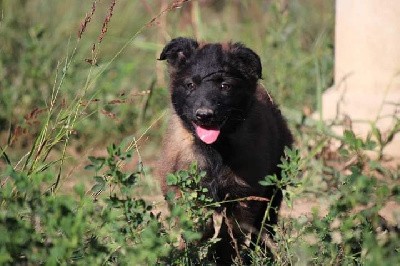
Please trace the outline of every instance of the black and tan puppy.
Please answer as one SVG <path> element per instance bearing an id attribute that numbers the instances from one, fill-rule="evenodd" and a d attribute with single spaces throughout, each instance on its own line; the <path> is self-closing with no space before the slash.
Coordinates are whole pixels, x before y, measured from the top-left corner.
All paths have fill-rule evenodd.
<path id="1" fill-rule="evenodd" d="M 282 200 L 282 193 L 275 187 L 263 187 L 258 182 L 269 174 L 281 174 L 278 165 L 284 152 L 284 147 L 292 145 L 292 136 L 280 111 L 263 88 L 258 83 L 262 70 L 259 56 L 250 49 L 239 43 L 199 43 L 193 39 L 183 38 L 176 38 L 166 45 L 160 56 L 160 60 L 167 60 L 170 72 L 170 89 L 173 111 L 168 130 L 165 137 L 162 160 L 157 171 L 162 181 L 163 192 L 166 193 L 168 189 L 165 183 L 166 173 L 173 173 L 180 169 L 187 169 L 191 162 L 196 161 L 200 169 L 206 171 L 207 175 L 202 182 L 203 186 L 208 188 L 215 201 L 229 200 L 252 196 L 271 198 L 275 192 L 266 225 L 267 229 L 277 222 L 277 212 Z M 260 201 L 247 201 L 225 204 L 226 215 L 234 226 L 234 237 L 241 245 L 244 239 L 244 234 L 251 232 L 255 234 L 260 230 L 263 217 L 269 203 Z M 227 231 L 226 222 L 218 235 L 222 240 L 217 244 L 215 256 L 220 263 L 231 262 L 236 253 L 232 245 L 232 240 Z"/>

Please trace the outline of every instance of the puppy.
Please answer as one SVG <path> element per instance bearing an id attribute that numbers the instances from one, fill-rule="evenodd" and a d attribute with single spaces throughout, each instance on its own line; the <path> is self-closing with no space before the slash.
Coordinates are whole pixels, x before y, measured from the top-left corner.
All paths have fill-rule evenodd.
<path id="1" fill-rule="evenodd" d="M 194 160 L 200 169 L 207 173 L 201 184 L 208 189 L 211 197 L 217 202 L 254 196 L 270 199 L 270 202 L 260 201 L 239 201 L 223 204 L 225 220 L 218 235 L 221 239 L 216 245 L 214 256 L 219 264 L 230 264 L 245 241 L 244 235 L 251 233 L 253 242 L 262 226 L 272 235 L 272 225 L 277 224 L 277 215 L 282 199 L 282 192 L 275 186 L 262 187 L 259 183 L 265 176 L 275 174 L 279 177 L 281 172 L 278 166 L 283 155 L 285 146 L 291 147 L 293 141 L 292 136 L 280 111 L 264 88 L 258 84 L 262 72 L 262 68 L 259 56 L 254 52 L 240 43 L 200 43 L 192 39 L 180 37 L 172 40 L 164 47 L 159 59 L 167 61 L 170 75 L 170 91 L 173 110 L 164 140 L 162 158 L 156 171 L 161 180 L 163 192 L 167 193 L 168 189 L 165 179 L 166 175 L 188 167 Z M 263 218 L 269 204 L 266 224 L 262 225 Z M 212 235 L 209 231 L 206 235 Z"/>

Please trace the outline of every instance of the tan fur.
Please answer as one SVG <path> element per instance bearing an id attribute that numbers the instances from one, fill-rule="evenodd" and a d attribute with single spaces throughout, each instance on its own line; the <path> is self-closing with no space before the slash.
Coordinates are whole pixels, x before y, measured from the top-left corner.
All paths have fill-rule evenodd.
<path id="1" fill-rule="evenodd" d="M 199 45 L 197 49 L 200 50 L 206 45 L 209 43 L 207 42 L 201 41 L 198 43 Z"/>
<path id="2" fill-rule="evenodd" d="M 231 48 L 231 43 L 223 42 L 225 43 L 221 43 L 222 49 L 224 52 L 228 52 Z"/>
<path id="3" fill-rule="evenodd" d="M 165 180 L 165 176 L 170 173 L 174 173 L 178 170 L 187 168 L 191 162 L 196 160 L 196 157 L 194 153 L 193 145 L 194 137 L 188 130 L 184 128 L 181 121 L 177 115 L 173 113 L 170 118 L 169 122 L 169 126 L 164 139 L 162 153 L 160 157 L 159 166 L 157 175 L 161 180 L 161 187 L 164 194 L 168 191 L 168 188 Z"/>
<path id="4" fill-rule="evenodd" d="M 231 50 L 231 43 L 229 42 L 222 42 L 224 43 L 220 43 L 221 47 L 224 52 L 227 52 Z M 204 46 L 208 45 L 210 43 L 204 42 L 199 42 L 199 45 L 197 49 L 200 50 L 204 48 Z"/>

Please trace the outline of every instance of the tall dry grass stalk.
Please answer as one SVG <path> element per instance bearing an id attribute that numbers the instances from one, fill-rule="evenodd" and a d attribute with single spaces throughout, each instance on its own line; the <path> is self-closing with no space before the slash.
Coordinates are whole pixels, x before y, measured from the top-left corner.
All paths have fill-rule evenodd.
<path id="1" fill-rule="evenodd" d="M 95 13 L 97 0 L 95 0 L 92 4 L 92 8 L 90 13 L 86 13 L 86 15 L 84 19 L 81 23 L 80 27 L 78 31 L 78 39 L 81 39 L 82 35 L 84 32 L 87 26 L 91 20 L 94 14 Z"/>
<path id="2" fill-rule="evenodd" d="M 111 4 L 108 10 L 108 13 L 103 23 L 103 25 L 100 33 L 98 37 L 98 43 L 101 43 L 108 29 L 108 25 L 110 21 L 112 16 L 113 16 L 113 11 L 116 4 L 116 0 L 112 0 Z"/>
<path id="3" fill-rule="evenodd" d="M 89 11 L 85 15 L 80 24 L 78 30 L 76 42 L 70 53 L 68 52 L 64 60 L 58 63 L 50 100 L 48 106 L 40 112 L 46 112 L 46 117 L 42 123 L 41 128 L 30 150 L 13 168 L 16 170 L 26 171 L 28 177 L 46 170 L 50 167 L 56 167 L 57 170 L 56 179 L 48 191 L 55 192 L 58 188 L 63 175 L 63 168 L 67 155 L 67 150 L 71 137 L 74 133 L 77 124 L 87 117 L 86 111 L 90 103 L 97 101 L 95 96 L 99 93 L 95 88 L 95 84 L 100 76 L 105 72 L 116 59 L 132 42 L 138 35 L 146 29 L 153 26 L 162 15 L 180 7 L 190 0 L 180 0 L 174 1 L 163 9 L 156 15 L 146 23 L 136 32 L 132 36 L 115 54 L 110 61 L 105 64 L 93 75 L 94 69 L 97 65 L 97 59 L 99 51 L 98 46 L 104 39 L 109 27 L 110 23 L 116 4 L 116 0 L 112 0 L 97 39 L 97 46 L 94 42 L 91 49 L 92 59 L 83 59 L 91 65 L 85 82 L 82 89 L 77 91 L 74 99 L 68 104 L 63 103 L 58 104 L 60 92 L 63 89 L 65 80 L 68 78 L 67 74 L 72 62 L 75 60 L 77 50 L 84 33 L 92 20 L 96 11 L 98 1 L 94 0 Z M 61 146 L 61 154 L 57 159 L 53 156 L 49 156 L 55 147 Z M 138 139 L 134 139 L 132 147 L 138 150 L 137 143 Z M 103 113 L 108 116 L 115 117 L 111 112 Z M 69 48 L 72 40 L 68 40 L 68 46 Z M 39 111 L 36 111 L 31 115 L 33 116 Z M 7 155 L 3 152 L 3 157 Z"/>

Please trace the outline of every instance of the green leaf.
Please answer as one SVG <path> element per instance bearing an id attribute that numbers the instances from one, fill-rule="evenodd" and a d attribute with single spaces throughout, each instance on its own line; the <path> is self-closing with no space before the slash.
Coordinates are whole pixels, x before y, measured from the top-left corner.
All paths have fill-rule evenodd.
<path id="1" fill-rule="evenodd" d="M 91 190 L 92 193 L 96 194 L 102 191 L 102 189 L 103 191 L 105 187 L 105 183 L 98 183 L 94 185 Z"/>
<path id="2" fill-rule="evenodd" d="M 258 182 L 260 183 L 259 184 L 263 186 L 270 186 L 275 184 L 273 183 L 269 180 L 262 180 Z"/>
<path id="3" fill-rule="evenodd" d="M 168 174 L 166 178 L 167 185 L 176 185 L 178 181 L 178 178 L 173 174 Z"/>
<path id="4" fill-rule="evenodd" d="M 381 132 L 379 128 L 375 126 L 377 125 L 373 124 L 372 127 L 372 133 L 380 144 L 382 144 L 383 143 L 382 138 Z"/>
<path id="5" fill-rule="evenodd" d="M 349 156 L 349 151 L 347 149 L 341 148 L 340 150 L 339 148 L 339 153 L 342 157 L 346 157 Z"/>
<path id="6" fill-rule="evenodd" d="M 0 264 L 3 265 L 7 264 L 7 262 L 12 262 L 12 258 L 9 253 L 3 245 L 0 251 Z"/>
<path id="7" fill-rule="evenodd" d="M 272 175 L 265 177 L 264 180 L 259 181 L 259 184 L 263 186 L 267 186 L 276 185 L 276 184 L 278 181 L 277 176 L 275 175 Z"/>
<path id="8" fill-rule="evenodd" d="M 85 194 L 85 187 L 83 183 L 78 183 L 80 184 L 76 184 L 74 187 L 74 190 L 77 195 L 81 198 L 83 198 Z"/>
<path id="9" fill-rule="evenodd" d="M 96 169 L 95 165 L 91 164 L 87 165 L 83 168 L 86 170 L 95 170 Z"/>
<path id="10" fill-rule="evenodd" d="M 374 150 L 376 148 L 377 144 L 376 142 L 371 140 L 367 140 L 365 144 L 365 149 L 368 150 Z"/>
<path id="11" fill-rule="evenodd" d="M 354 132 L 349 130 L 345 130 L 344 135 L 343 134 L 345 142 L 349 144 L 353 143 L 354 142 L 356 138 Z"/>
<path id="12" fill-rule="evenodd" d="M 104 183 L 107 181 L 103 178 L 105 177 L 99 176 L 94 176 L 94 181 L 95 179 L 96 183 Z"/>
<path id="13" fill-rule="evenodd" d="M 105 159 L 104 157 L 100 157 L 88 156 L 88 159 L 94 164 L 102 163 L 106 160 Z"/>
<path id="14" fill-rule="evenodd" d="M 194 191 L 190 193 L 190 197 L 193 199 L 196 199 L 198 194 L 196 193 L 198 192 Z"/>
<path id="15" fill-rule="evenodd" d="M 181 180 L 184 181 L 189 178 L 189 174 L 188 171 L 182 170 L 178 172 L 178 174 Z"/>
<path id="16" fill-rule="evenodd" d="M 171 203 L 172 202 L 175 200 L 175 193 L 172 191 L 168 191 L 168 192 L 165 197 L 167 202 Z"/>

